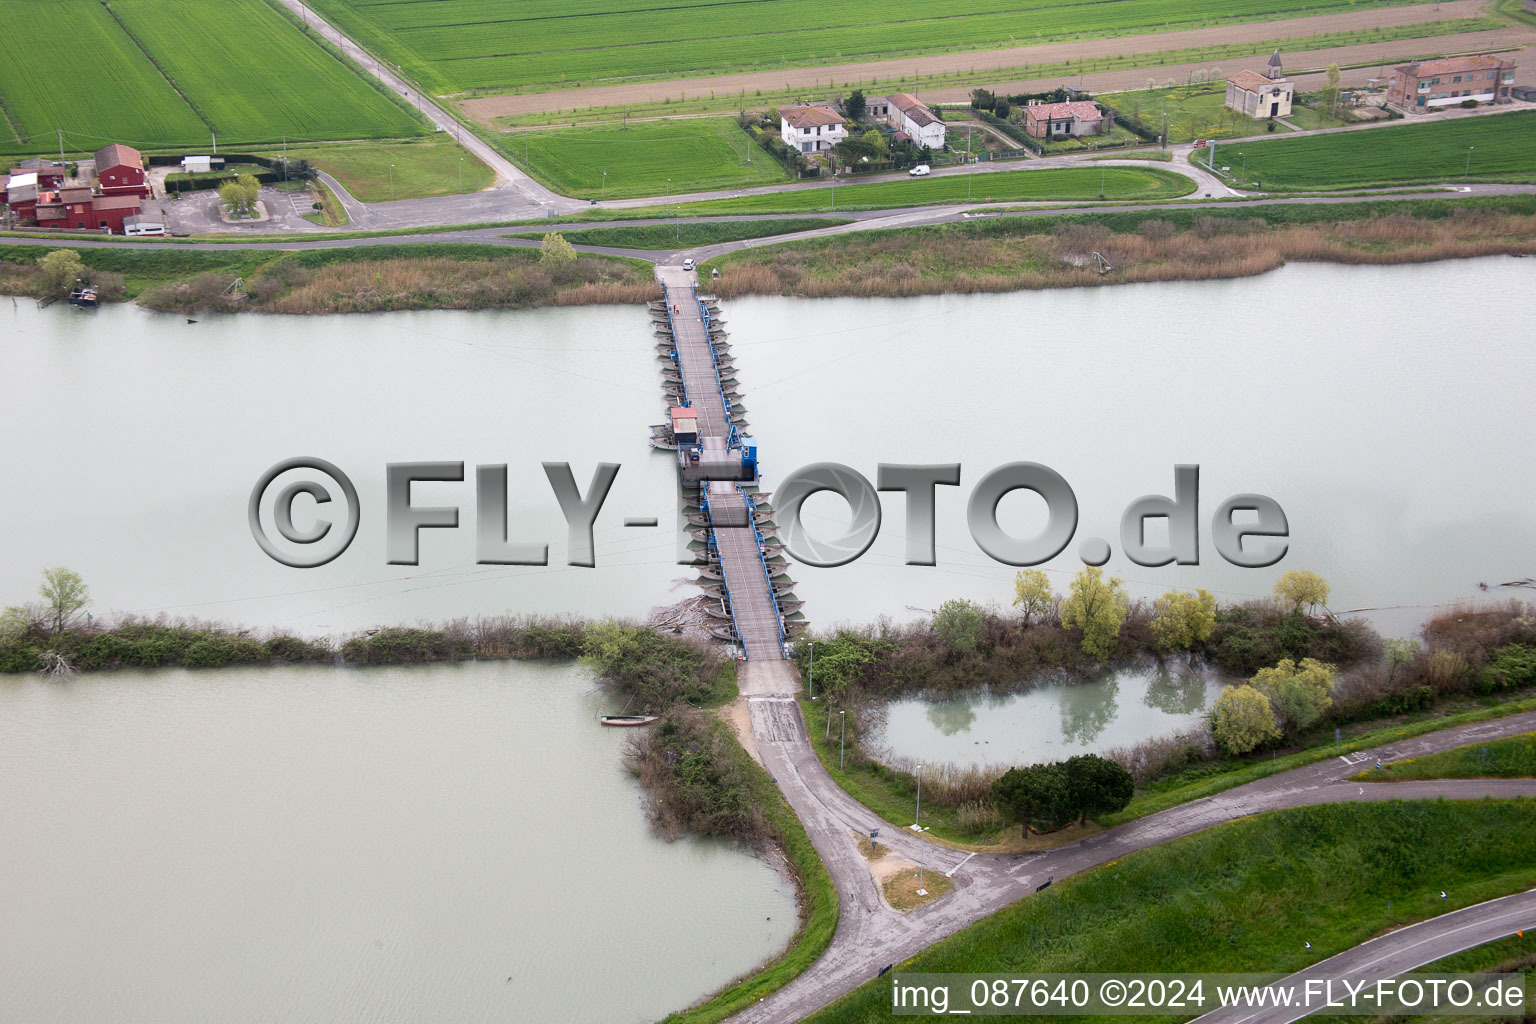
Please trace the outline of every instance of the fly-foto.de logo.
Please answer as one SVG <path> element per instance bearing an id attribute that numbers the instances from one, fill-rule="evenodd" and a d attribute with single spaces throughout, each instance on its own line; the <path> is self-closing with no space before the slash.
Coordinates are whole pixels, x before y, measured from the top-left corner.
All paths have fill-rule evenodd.
<path id="1" fill-rule="evenodd" d="M 881 491 L 905 495 L 907 565 L 935 566 L 936 488 L 961 485 L 961 464 L 879 464 L 874 485 L 857 470 L 835 463 L 817 463 L 788 474 L 774 491 L 774 517 L 787 552 L 799 563 L 827 568 L 852 563 L 870 548 L 881 530 Z M 346 551 L 356 536 L 362 513 L 359 493 L 345 471 L 321 458 L 299 457 L 281 461 L 261 475 L 248 498 L 248 523 L 258 546 L 273 559 L 298 569 L 322 566 Z M 1011 462 L 984 473 L 969 495 L 965 523 L 978 548 L 996 561 L 1015 567 L 1049 562 L 1068 548 L 1078 531 L 1079 511 L 1075 493 L 1062 475 L 1036 462 Z M 1173 495 L 1142 495 L 1123 508 L 1118 537 L 1121 552 L 1136 565 L 1200 564 L 1199 465 L 1183 464 L 1174 467 Z M 458 529 L 460 507 L 414 505 L 411 485 L 420 482 L 465 482 L 464 462 L 401 462 L 385 465 L 385 562 L 394 565 L 418 565 L 421 529 Z M 1288 551 L 1289 524 L 1281 505 L 1265 495 L 1244 492 L 1221 500 L 1209 518 L 1210 539 L 1220 557 L 1236 566 L 1260 568 L 1277 564 Z M 481 565 L 547 566 L 549 539 L 517 537 L 508 521 L 508 477 L 506 464 L 476 465 L 471 499 L 476 510 L 476 561 Z M 568 463 L 544 462 L 541 467 L 567 526 L 568 565 L 596 567 L 594 528 L 621 466 L 599 462 L 583 494 Z M 998 506 L 1006 495 L 1021 489 L 1044 500 L 1048 521 L 1033 537 L 1012 536 L 998 523 Z M 839 495 L 849 507 L 849 526 L 839 535 L 816 534 L 804 524 L 800 511 L 807 498 L 824 491 Z M 1112 555 L 1112 543 L 1101 537 L 1088 537 L 1079 542 L 1076 555 L 1087 565 L 1104 565 Z M 624 527 L 657 528 L 660 516 L 624 516 Z M 1148 520 L 1165 521 L 1164 539 L 1149 540 Z M 715 525 L 714 529 L 753 528 L 746 520 L 737 525 Z M 295 515 L 302 496 L 304 513 Z"/>

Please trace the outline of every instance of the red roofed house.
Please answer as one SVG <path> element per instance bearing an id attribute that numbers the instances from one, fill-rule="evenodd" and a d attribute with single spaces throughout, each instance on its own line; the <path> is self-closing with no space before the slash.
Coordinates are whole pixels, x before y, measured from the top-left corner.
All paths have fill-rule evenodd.
<path id="1" fill-rule="evenodd" d="M 1224 105 L 1254 119 L 1285 117 L 1291 115 L 1294 96 L 1294 83 L 1284 77 L 1278 48 L 1269 59 L 1265 74 L 1244 70 L 1228 77 Z"/>
<path id="2" fill-rule="evenodd" d="M 103 195 L 132 195 L 142 198 L 149 198 L 151 191 L 146 181 L 146 175 L 142 156 L 138 150 L 119 144 L 110 144 L 95 153 L 96 175 Z"/>
<path id="3" fill-rule="evenodd" d="M 1395 68 L 1386 97 L 1387 105 L 1404 113 L 1423 113 L 1458 105 L 1468 99 L 1483 103 L 1510 103 L 1515 74 L 1514 62 L 1490 55 L 1472 55 L 1415 62 Z"/>
<path id="4" fill-rule="evenodd" d="M 801 153 L 815 153 L 829 149 L 848 135 L 841 114 L 823 107 L 808 106 L 804 107 L 789 107 L 781 109 L 781 139 L 788 146 Z"/>
<path id="5" fill-rule="evenodd" d="M 1025 132 L 1034 138 L 1056 138 L 1100 135 L 1104 131 L 1105 118 L 1096 104 L 1090 101 L 1068 101 L 1053 103 L 1032 103 L 1025 107 Z"/>
<path id="6" fill-rule="evenodd" d="M 934 151 L 943 150 L 946 139 L 946 128 L 944 122 L 928 107 L 911 94 L 897 93 L 886 97 L 884 103 L 877 103 L 878 108 L 885 109 L 888 123 L 920 146 L 924 146 Z"/>

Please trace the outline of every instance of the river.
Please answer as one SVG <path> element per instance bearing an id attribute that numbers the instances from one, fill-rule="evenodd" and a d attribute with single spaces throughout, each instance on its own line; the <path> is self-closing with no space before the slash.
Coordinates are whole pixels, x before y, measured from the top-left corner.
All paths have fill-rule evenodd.
<path id="1" fill-rule="evenodd" d="M 0 896 L 0 1015 L 11 1021 L 314 1022 L 649 1021 L 685 1006 L 784 948 L 797 921 L 793 886 L 768 864 L 715 842 L 658 840 L 648 831 L 636 782 L 620 765 L 627 730 L 603 729 L 594 719 L 609 703 L 577 666 L 482 663 L 393 669 L 289 668 L 99 674 L 59 683 L 0 676 L 0 823 L 5 851 Z"/>

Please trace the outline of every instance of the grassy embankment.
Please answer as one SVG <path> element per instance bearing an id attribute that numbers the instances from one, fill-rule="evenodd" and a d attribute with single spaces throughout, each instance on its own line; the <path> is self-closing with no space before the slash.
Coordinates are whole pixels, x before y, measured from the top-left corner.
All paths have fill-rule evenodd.
<path id="1" fill-rule="evenodd" d="M 313 213 L 303 215 L 307 221 L 329 227 L 340 227 L 350 223 L 350 219 L 345 209 L 333 191 L 323 182 L 316 179 L 309 184 L 313 201 L 321 203 L 321 209 Z"/>
<path id="2" fill-rule="evenodd" d="M 436 93 L 515 92 L 546 88 L 575 88 L 612 80 L 629 81 L 813 66 L 927 53 L 965 52 L 1064 40 L 1147 33 L 1320 14 L 1333 10 L 1387 6 L 1386 0 L 1358 0 L 1353 5 L 1336 0 L 1235 0 L 1219 8 L 1194 9 L 1176 0 L 1144 0 L 1106 5 L 1085 0 L 1059 0 L 1031 9 L 1027 35 L 1020 36 L 1017 12 L 991 9 L 939 14 L 921 0 L 895 0 L 870 18 L 867 11 L 806 0 L 787 0 L 775 8 L 776 23 L 794 26 L 790 32 L 767 31 L 756 7 L 726 4 L 710 8 L 652 8 L 619 18 L 599 0 L 575 0 L 556 6 L 543 0 L 520 7 L 516 18 L 492 11 L 480 0 L 444 0 L 430 5 L 360 4 L 347 0 L 316 0 L 313 7 L 352 36 Z"/>
<path id="3" fill-rule="evenodd" d="M 650 265 L 639 260 L 584 254 L 570 264 L 547 265 L 536 248 L 440 243 L 284 252 L 264 251 L 214 251 L 153 247 L 145 250 L 96 248 L 77 249 L 108 300 L 135 297 L 147 308 L 173 312 L 234 311 L 304 314 L 447 308 L 471 309 L 644 302 L 658 294 Z M 0 247 L 0 292 L 42 295 L 46 288 L 35 260 L 48 249 L 41 246 Z M 245 278 L 245 298 L 226 295 L 225 291 L 236 276 Z"/>
<path id="4" fill-rule="evenodd" d="M 1536 197 L 1513 195 L 1466 199 L 1411 199 L 1341 204 L 1299 204 L 1240 208 L 1157 207 L 1133 212 L 1000 217 L 964 223 L 843 235 L 773 245 L 732 253 L 707 262 L 703 271 L 719 268 L 723 275 L 712 289 L 724 298 L 756 293 L 816 296 L 891 296 L 978 292 L 1167 280 L 1235 278 L 1266 272 L 1293 260 L 1364 264 L 1393 264 L 1511 253 L 1536 253 Z M 1114 269 L 1101 276 L 1089 253 L 1102 252 Z"/>
<path id="5" fill-rule="evenodd" d="M 846 218 L 793 218 L 769 220 L 663 224 L 565 230 L 560 233 L 570 243 L 646 250 L 668 250 L 807 231 L 850 223 Z M 542 239 L 542 231 L 507 235 L 514 238 Z"/>
<path id="6" fill-rule="evenodd" d="M 1453 183 L 1465 181 L 1536 182 L 1536 111 L 1526 110 L 1482 116 L 1456 117 L 1379 128 L 1293 138 L 1265 139 L 1241 144 L 1248 180 L 1267 191 L 1338 189 L 1417 183 Z M 1231 147 L 1220 147 L 1217 159 L 1237 172 L 1241 162 Z"/>
<path id="7" fill-rule="evenodd" d="M 215 132 L 221 145 L 279 141 L 282 135 L 306 140 L 417 136 L 429 130 L 418 113 L 369 80 L 269 0 L 226 0 L 217 4 L 191 4 L 170 0 L 114 0 L 110 3 L 61 3 L 56 0 L 9 0 L 6 32 L 0 36 L 0 96 L 4 96 L 0 132 L 0 152 L 57 152 L 60 127 L 67 150 L 90 152 L 111 139 L 141 147 L 180 146 L 206 148 Z"/>
<path id="8" fill-rule="evenodd" d="M 290 160 L 303 159 L 336 178 L 356 199 L 370 203 L 477 192 L 492 185 L 496 176 L 490 167 L 456 142 L 447 132 L 416 140 L 290 145 L 286 150 Z M 284 152 L 280 149 L 262 149 L 258 155 L 280 158 Z"/>
<path id="9" fill-rule="evenodd" d="M 1280 811 L 1233 822 L 1110 862 L 1012 905 L 923 951 L 893 972 L 1232 972 L 1257 971 L 1289 973 L 1365 941 L 1382 930 L 1532 887 L 1536 875 L 1536 800 L 1328 805 Z M 871 981 L 807 1019 L 815 1024 L 885 1021 L 889 1017 L 891 977 Z"/>
<path id="10" fill-rule="evenodd" d="M 498 150 L 546 185 L 562 194 L 585 199 L 616 199 L 785 183 L 793 180 L 778 161 L 755 145 L 732 117 L 645 121 L 626 124 L 540 130 L 493 138 Z"/>
<path id="11" fill-rule="evenodd" d="M 1536 778 L 1536 733 L 1528 733 L 1521 736 L 1464 746 L 1422 757 L 1384 763 L 1381 769 L 1371 768 L 1352 777 L 1361 781 L 1384 782 L 1452 778 Z"/>

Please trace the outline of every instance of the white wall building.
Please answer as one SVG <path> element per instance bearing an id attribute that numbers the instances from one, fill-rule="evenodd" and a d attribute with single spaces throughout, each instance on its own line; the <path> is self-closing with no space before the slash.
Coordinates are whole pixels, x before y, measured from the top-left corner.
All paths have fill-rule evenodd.
<path id="1" fill-rule="evenodd" d="M 942 150 L 945 144 L 946 132 L 945 124 L 925 105 L 912 94 L 891 94 L 887 99 L 889 112 L 887 116 L 888 123 L 907 135 L 916 145 L 925 146 L 934 151 Z"/>
<path id="2" fill-rule="evenodd" d="M 818 153 L 829 149 L 848 135 L 842 116 L 832 110 L 821 107 L 793 107 L 781 109 L 781 139 L 787 145 L 804 154 Z"/>

